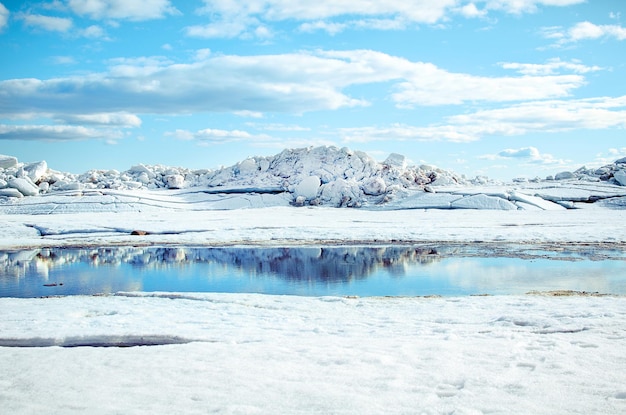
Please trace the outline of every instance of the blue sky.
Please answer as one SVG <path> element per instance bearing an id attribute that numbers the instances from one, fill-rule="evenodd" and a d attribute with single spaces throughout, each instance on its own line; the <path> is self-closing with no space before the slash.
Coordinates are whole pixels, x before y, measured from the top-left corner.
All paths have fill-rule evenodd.
<path id="1" fill-rule="evenodd" d="M 404 154 L 414 164 L 430 164 L 470 176 L 483 175 L 498 179 L 543 176 L 584 166 L 601 166 L 626 155 L 626 2 L 619 0 L 361 0 L 254 0 L 244 1 L 92 0 L 0 1 L 0 154 L 17 156 L 20 161 L 46 160 L 52 169 L 80 173 L 92 168 L 125 170 L 137 163 L 203 168 L 229 166 L 252 155 L 274 155 L 286 148 L 327 145 L 363 150 L 380 161 L 392 152 Z"/>

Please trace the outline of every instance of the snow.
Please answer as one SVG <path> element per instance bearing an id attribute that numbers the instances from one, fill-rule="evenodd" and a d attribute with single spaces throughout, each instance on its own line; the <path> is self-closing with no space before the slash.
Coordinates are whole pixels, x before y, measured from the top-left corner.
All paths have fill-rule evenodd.
<path id="1" fill-rule="evenodd" d="M 275 156 L 248 158 L 230 167 L 213 170 L 192 170 L 179 167 L 136 165 L 124 172 L 99 170 L 91 170 L 79 175 L 59 172 L 49 168 L 46 162 L 20 163 L 12 156 L 0 156 L 0 190 L 7 188 L 16 189 L 24 196 L 57 195 L 69 191 L 99 191 L 106 195 L 116 191 L 186 190 L 206 191 L 215 194 L 223 190 L 244 195 L 255 189 L 255 193 L 263 194 L 270 188 L 270 193 L 283 192 L 288 204 L 339 207 L 387 208 L 397 209 L 402 199 L 420 192 L 425 193 L 423 205 L 441 208 L 441 197 L 432 194 L 443 193 L 454 195 L 473 196 L 468 199 L 451 200 L 444 208 L 505 210 L 530 208 L 582 207 L 574 203 L 583 202 L 590 204 L 602 200 L 626 196 L 626 188 L 623 184 L 626 164 L 618 160 L 599 169 L 589 170 L 583 167 L 575 172 L 560 173 L 556 175 L 557 180 L 538 180 L 531 182 L 495 183 L 481 176 L 470 180 L 453 172 L 427 165 L 408 166 L 406 156 L 393 153 L 381 164 L 364 153 L 346 148 L 326 147 L 312 147 L 285 150 Z M 0 195 L 0 212 L 8 206 L 27 204 L 13 190 Z M 535 199 L 531 202 L 520 199 L 519 195 L 558 202 L 558 206 Z"/>
<path id="2" fill-rule="evenodd" d="M 5 347 L 0 347 L 0 401 L 6 413 L 199 413 L 329 413 L 352 414 L 406 413 L 441 414 L 446 413 L 621 414 L 626 410 L 626 316 L 624 298 L 520 296 L 445 298 L 319 298 L 248 295 L 158 293 L 138 295 L 121 293 L 112 297 L 72 297 L 24 300 L 1 299 L 0 341 Z"/>
<path id="3" fill-rule="evenodd" d="M 147 293 L 119 293 L 109 296 L 80 296 L 28 299 L 0 298 L 0 404 L 6 413 L 95 413 L 193 413 L 480 414 L 530 413 L 537 414 L 626 413 L 626 297 L 527 295 L 436 298 L 359 298 L 276 296 L 255 294 Z M 251 157 L 229 168 L 198 170 L 138 164 L 125 172 L 95 170 L 79 175 L 54 171 L 42 163 L 22 163 L 9 156 L 0 156 L 0 250 L 56 247 L 163 246 L 262 246 L 448 243 L 505 248 L 516 244 L 548 250 L 607 248 L 625 250 L 626 187 L 618 185 L 626 163 L 623 159 L 597 170 L 578 169 L 571 179 L 496 184 L 484 178 L 471 180 L 432 166 L 407 167 L 405 157 L 395 154 L 382 164 L 355 150 L 322 147 L 285 151 L 273 157 Z"/>

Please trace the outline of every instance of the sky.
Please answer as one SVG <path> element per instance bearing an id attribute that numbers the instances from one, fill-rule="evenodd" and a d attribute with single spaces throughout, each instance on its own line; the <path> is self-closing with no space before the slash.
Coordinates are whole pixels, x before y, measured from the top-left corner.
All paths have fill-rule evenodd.
<path id="1" fill-rule="evenodd" d="M 0 1 L 0 154 L 15 156 L 24 163 L 45 160 L 52 169 L 79 174 L 93 168 L 125 170 L 138 163 L 208 169 L 230 166 L 251 156 L 272 156 L 287 148 L 329 145 L 363 151 L 381 162 L 391 153 L 405 154 L 410 164 L 430 164 L 471 177 L 482 176 L 503 180 L 519 177 L 543 177 L 583 166 L 598 167 L 626 156 L 626 2 L 619 0 L 315 0 L 184 0 L 78 0 Z"/>

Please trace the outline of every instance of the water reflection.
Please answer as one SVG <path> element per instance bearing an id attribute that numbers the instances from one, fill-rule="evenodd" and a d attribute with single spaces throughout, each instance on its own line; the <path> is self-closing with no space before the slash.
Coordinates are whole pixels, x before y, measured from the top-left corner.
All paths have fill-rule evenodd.
<path id="1" fill-rule="evenodd" d="M 245 247 L 196 248 L 192 247 L 120 247 L 92 249 L 37 249 L 21 251 L 0 251 L 0 296 L 29 297 L 52 295 L 96 294 L 123 291 L 257 292 L 262 293 L 308 295 L 461 295 L 485 293 L 521 293 L 533 290 L 562 289 L 626 294 L 626 263 L 623 253 L 579 250 L 559 253 L 521 249 L 517 252 L 479 249 L 468 246 L 338 246 L 334 247 L 285 247 L 281 248 Z"/>

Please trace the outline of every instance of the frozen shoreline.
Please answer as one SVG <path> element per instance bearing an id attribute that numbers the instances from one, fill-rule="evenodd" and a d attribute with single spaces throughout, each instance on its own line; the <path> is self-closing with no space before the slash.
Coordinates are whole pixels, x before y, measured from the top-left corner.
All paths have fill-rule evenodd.
<path id="1" fill-rule="evenodd" d="M 553 211 L 418 210 L 376 211 L 360 209 L 271 207 L 267 208 L 202 211 L 179 211 L 171 209 L 150 210 L 146 212 L 90 212 L 44 215 L 0 215 L 4 236 L 0 241 L 0 249 L 73 246 L 172 245 L 205 246 L 238 245 L 264 245 L 268 246 L 326 244 L 418 244 L 422 243 L 481 244 L 532 244 L 558 248 L 564 244 L 574 247 L 592 245 L 608 248 L 623 249 L 626 245 L 622 224 L 626 221 L 626 211 L 604 209 Z"/>
<path id="2" fill-rule="evenodd" d="M 27 299 L 0 298 L 0 405 L 11 413 L 113 414 L 117 413 L 334 414 L 422 413 L 489 414 L 527 413 L 540 414 L 626 413 L 626 297 L 523 295 L 434 298 L 375 298 L 312 297 L 239 294 L 120 293 L 107 296 L 75 296 Z M 543 197 L 532 196 L 535 185 L 526 184 L 527 194 L 494 187 L 460 187 L 436 193 L 419 191 L 387 203 L 386 208 L 293 207 L 292 194 L 243 192 L 218 194 L 195 189 L 146 191 L 81 190 L 25 197 L 0 204 L 0 251 L 62 247 L 161 246 L 265 246 L 434 244 L 468 246 L 519 255 L 524 249 L 614 251 L 621 260 L 626 249 L 624 187 L 593 184 L 575 188 L 542 187 Z M 589 201 L 589 197 L 610 190 L 606 203 Z M 516 204 L 520 210 L 486 210 Z M 565 194 L 573 210 L 559 205 Z M 307 194 L 306 185 L 291 190 Z M 345 187 L 332 194 L 342 196 Z"/>

